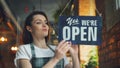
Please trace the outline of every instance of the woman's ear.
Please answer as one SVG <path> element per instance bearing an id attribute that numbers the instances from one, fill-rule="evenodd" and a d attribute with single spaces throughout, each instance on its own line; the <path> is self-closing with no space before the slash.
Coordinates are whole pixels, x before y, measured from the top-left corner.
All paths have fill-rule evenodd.
<path id="1" fill-rule="evenodd" d="M 26 28 L 30 33 L 32 30 L 30 26 L 26 26 Z"/>

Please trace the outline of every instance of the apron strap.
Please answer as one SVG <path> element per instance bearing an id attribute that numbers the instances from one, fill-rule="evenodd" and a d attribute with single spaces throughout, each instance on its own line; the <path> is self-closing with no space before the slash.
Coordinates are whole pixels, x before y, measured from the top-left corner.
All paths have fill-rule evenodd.
<path id="1" fill-rule="evenodd" d="M 30 43 L 31 50 L 32 56 L 33 57 L 35 57 L 35 50 L 33 44 L 34 43 Z"/>
<path id="2" fill-rule="evenodd" d="M 55 50 L 53 49 L 47 44 L 48 48 L 50 48 L 51 51 L 55 53 Z"/>

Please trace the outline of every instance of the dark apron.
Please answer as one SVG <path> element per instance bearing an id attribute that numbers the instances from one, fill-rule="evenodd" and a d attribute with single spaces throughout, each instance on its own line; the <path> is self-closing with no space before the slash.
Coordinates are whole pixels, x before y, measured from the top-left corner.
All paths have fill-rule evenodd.
<path id="1" fill-rule="evenodd" d="M 32 68 L 41 68 L 49 61 L 51 61 L 49 60 L 53 57 L 48 57 L 40 58 L 36 58 L 35 54 L 34 47 L 31 43 L 30 45 L 31 47 L 32 59 L 30 60 L 32 65 Z M 62 60 L 58 62 L 54 68 L 64 68 L 64 59 L 62 59 Z M 50 49 L 51 49 L 51 48 L 50 47 Z"/>

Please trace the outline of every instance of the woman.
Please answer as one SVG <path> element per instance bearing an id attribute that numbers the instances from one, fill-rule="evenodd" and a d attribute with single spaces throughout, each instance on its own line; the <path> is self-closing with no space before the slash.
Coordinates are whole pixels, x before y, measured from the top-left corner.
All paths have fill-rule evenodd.
<path id="1" fill-rule="evenodd" d="M 49 45 L 47 43 L 49 36 L 50 31 L 48 19 L 45 13 L 40 11 L 33 11 L 26 19 L 24 27 L 23 36 L 23 41 L 24 45 L 21 45 L 19 48 L 19 49 L 16 54 L 15 63 L 17 67 L 18 68 L 80 68 L 79 64 L 78 55 L 77 56 L 78 52 L 78 47 L 76 46 L 71 46 L 71 42 L 64 41 L 64 40 L 59 43 L 57 47 Z M 67 60 L 66 56 L 65 56 L 68 51 L 70 52 L 72 58 L 73 64 L 69 64 Z M 76 53 L 75 51 L 76 49 Z"/>

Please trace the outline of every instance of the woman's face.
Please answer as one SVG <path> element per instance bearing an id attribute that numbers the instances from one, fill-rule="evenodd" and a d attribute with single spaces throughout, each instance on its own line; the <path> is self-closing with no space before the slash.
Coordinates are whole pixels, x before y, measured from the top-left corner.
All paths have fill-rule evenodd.
<path id="1" fill-rule="evenodd" d="M 41 37 L 45 37 L 49 35 L 48 34 L 49 28 L 47 18 L 46 20 L 45 16 L 38 14 L 39 15 L 34 15 L 33 18 L 31 29 L 31 32 L 33 36 Z"/>

